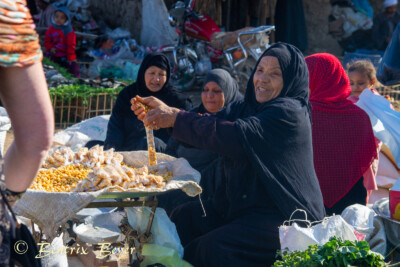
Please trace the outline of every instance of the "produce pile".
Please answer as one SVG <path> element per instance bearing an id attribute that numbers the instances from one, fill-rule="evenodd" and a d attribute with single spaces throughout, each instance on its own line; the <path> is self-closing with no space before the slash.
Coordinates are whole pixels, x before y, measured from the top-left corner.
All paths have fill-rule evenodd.
<path id="1" fill-rule="evenodd" d="M 273 266 L 286 267 L 301 267 L 334 266 L 340 267 L 353 266 L 369 266 L 380 267 L 389 266 L 384 262 L 384 258 L 381 254 L 371 251 L 368 242 L 364 241 L 344 241 L 336 237 L 331 237 L 329 241 L 323 245 L 310 245 L 306 251 L 299 251 L 289 252 L 285 250 L 277 252 L 277 257 L 281 257 L 282 259 L 275 262 Z"/>
<path id="2" fill-rule="evenodd" d="M 103 147 L 96 146 L 90 149 L 82 148 L 75 153 L 68 147 L 62 147 L 49 154 L 44 161 L 42 167 L 30 189 L 52 192 L 85 192 L 96 191 L 108 187 L 116 186 L 128 191 L 132 189 L 163 188 L 172 176 L 172 173 L 165 170 L 154 172 L 150 172 L 146 166 L 139 168 L 135 168 L 128 166 L 123 163 L 123 156 L 112 149 L 103 152 Z"/>

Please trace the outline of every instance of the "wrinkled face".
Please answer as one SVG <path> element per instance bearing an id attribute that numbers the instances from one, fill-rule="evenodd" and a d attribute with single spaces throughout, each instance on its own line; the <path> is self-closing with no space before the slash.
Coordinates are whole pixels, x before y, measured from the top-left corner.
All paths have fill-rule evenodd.
<path id="1" fill-rule="evenodd" d="M 223 92 L 221 88 L 216 82 L 212 81 L 209 81 L 204 87 L 201 96 L 202 102 L 207 111 L 211 113 L 215 113 L 222 109 L 224 105 L 225 101 L 224 93 Z"/>
<path id="2" fill-rule="evenodd" d="M 367 74 L 359 72 L 360 71 L 352 71 L 347 75 L 349 76 L 352 94 L 353 95 L 357 97 L 361 94 L 363 90 L 372 88 L 373 84 L 373 80 L 371 82 L 367 75 Z"/>
<path id="3" fill-rule="evenodd" d="M 152 92 L 156 92 L 160 91 L 166 82 L 167 80 L 167 71 L 155 66 L 150 66 L 145 72 L 145 83 L 148 89 Z"/>
<path id="4" fill-rule="evenodd" d="M 60 11 L 56 11 L 54 15 L 54 21 L 57 26 L 62 26 L 67 21 L 67 17 L 64 13 Z"/>
<path id="5" fill-rule="evenodd" d="M 390 6 L 386 8 L 385 7 L 385 11 L 386 15 L 391 17 L 395 13 L 397 9 L 397 5 L 394 5 Z"/>
<path id="6" fill-rule="evenodd" d="M 278 59 L 276 57 L 268 56 L 264 56 L 261 60 L 256 68 L 253 79 L 254 86 L 256 99 L 260 103 L 264 103 L 269 101 L 277 97 L 281 92 L 283 88 L 283 80 L 282 71 L 280 67 Z"/>

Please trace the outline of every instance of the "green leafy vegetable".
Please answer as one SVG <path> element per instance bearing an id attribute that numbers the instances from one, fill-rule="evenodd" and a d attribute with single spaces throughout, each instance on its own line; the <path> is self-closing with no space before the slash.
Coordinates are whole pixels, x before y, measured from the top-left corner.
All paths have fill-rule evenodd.
<path id="1" fill-rule="evenodd" d="M 369 245 L 366 241 L 343 241 L 339 238 L 333 237 L 328 242 L 322 246 L 314 245 L 309 246 L 307 250 L 301 251 L 288 252 L 287 250 L 277 252 L 277 257 L 282 257 L 282 260 L 277 260 L 273 266 L 286 267 L 317 267 L 322 266 L 333 267 L 368 266 L 379 267 L 388 266 L 384 261 L 384 257 L 377 253 L 371 251 Z"/>
<path id="2" fill-rule="evenodd" d="M 43 57 L 42 64 L 45 65 L 51 66 L 55 68 L 60 74 L 68 80 L 74 80 L 77 78 L 74 78 L 72 74 L 67 71 L 68 70 L 58 64 L 45 57 Z"/>
<path id="3" fill-rule="evenodd" d="M 88 97 L 95 96 L 102 93 L 106 93 L 115 99 L 117 95 L 122 89 L 122 87 L 116 88 L 117 89 L 111 88 L 101 88 L 103 87 L 96 88 L 83 84 L 76 84 L 72 85 L 62 85 L 55 88 L 49 88 L 49 93 L 52 100 L 53 100 L 55 96 L 60 97 L 69 101 L 74 98 L 83 98 L 83 105 L 88 105 Z"/>

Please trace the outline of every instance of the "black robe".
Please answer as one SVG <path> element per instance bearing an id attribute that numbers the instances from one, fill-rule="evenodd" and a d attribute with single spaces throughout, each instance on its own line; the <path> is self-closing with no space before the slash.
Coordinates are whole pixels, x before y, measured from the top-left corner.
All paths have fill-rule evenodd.
<path id="1" fill-rule="evenodd" d="M 201 176 L 200 185 L 203 190 L 201 196 L 201 200 L 206 200 L 213 196 L 218 184 L 222 180 L 218 177 L 221 175 L 220 164 L 220 159 L 219 155 L 213 152 L 192 147 L 186 144 L 181 144 L 172 137 L 167 144 L 166 153 L 179 158 L 182 157 L 188 160 L 188 161 L 192 167 L 200 172 Z M 235 79 L 225 70 L 216 68 L 210 71 L 204 80 L 203 89 L 208 82 L 216 82 L 222 91 L 225 99 L 224 108 L 232 102 L 243 100 L 243 96 L 239 90 L 239 86 Z M 181 204 L 192 201 L 197 201 L 198 199 L 187 196 L 183 191 L 172 191 L 158 197 L 160 207 L 164 208 L 168 215 L 176 207 Z M 202 114 L 209 113 L 202 103 L 199 106 L 191 110 L 191 112 Z"/>
<path id="2" fill-rule="evenodd" d="M 192 109 L 192 104 L 189 98 L 176 90 L 173 86 L 169 84 L 170 67 L 169 62 L 165 55 L 158 53 L 154 53 L 146 56 L 141 65 L 138 74 L 138 78 L 136 82 L 128 86 L 121 91 L 118 96 L 109 121 L 105 143 L 105 149 L 113 148 L 120 151 L 146 150 L 147 146 L 145 128 L 142 121 L 138 120 L 131 108 L 130 100 L 137 95 L 144 97 L 153 96 L 158 98 L 168 105 L 174 107 L 186 110 Z M 150 91 L 146 86 L 144 77 L 145 71 L 151 66 L 156 66 L 167 71 L 167 81 L 161 90 L 155 93 Z M 166 129 L 154 130 L 156 150 L 161 152 L 164 150 L 169 137 Z"/>
<path id="3" fill-rule="evenodd" d="M 259 104 L 255 97 L 253 81 L 254 71 L 249 81 L 244 101 L 233 103 L 215 116 L 203 116 L 188 112 L 179 112 L 173 130 L 173 137 L 177 140 L 204 149 L 212 151 L 221 155 L 222 173 L 223 180 L 214 197 L 205 203 L 207 217 L 201 217 L 201 208 L 197 203 L 179 207 L 173 211 L 171 218 L 176 224 L 182 243 L 185 247 L 185 259 L 196 266 L 267 266 L 274 262 L 276 250 L 280 248 L 278 228 L 297 209 L 305 210 L 310 221 L 322 220 L 325 215 L 322 196 L 313 165 L 310 108 L 308 97 L 308 71 L 303 57 L 298 49 L 288 44 L 279 43 L 271 46 L 263 55 L 277 57 L 283 74 L 284 86 L 278 97 L 265 103 Z"/>

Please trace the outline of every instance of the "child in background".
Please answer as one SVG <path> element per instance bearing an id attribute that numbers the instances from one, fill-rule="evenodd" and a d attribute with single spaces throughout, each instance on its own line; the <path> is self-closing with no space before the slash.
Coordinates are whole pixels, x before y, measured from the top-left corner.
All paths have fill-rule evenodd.
<path id="1" fill-rule="evenodd" d="M 388 154 L 381 151 L 382 145 L 383 145 L 381 141 L 375 137 L 376 146 L 379 154 L 378 158 L 373 163 L 370 168 L 364 175 L 364 185 L 366 188 L 368 193 L 367 202 L 371 204 L 383 197 L 388 197 L 388 191 L 386 183 L 392 178 L 388 173 L 393 173 L 392 169 L 395 169 L 395 164 L 391 163 L 389 159 Z M 348 99 L 355 103 L 359 100 L 359 97 L 362 92 L 367 89 L 371 90 L 376 95 L 380 95 L 377 90 L 372 87 L 379 87 L 380 84 L 376 77 L 376 71 L 372 63 L 367 60 L 360 60 L 348 65 L 348 76 L 349 76 L 352 94 Z M 384 97 L 390 101 L 390 96 L 384 96 Z M 389 150 L 386 146 L 384 150 Z"/>
<path id="2" fill-rule="evenodd" d="M 76 36 L 71 24 L 71 20 L 67 8 L 62 6 L 57 8 L 53 14 L 52 19 L 52 24 L 46 32 L 45 37 L 44 44 L 46 51 L 46 56 L 50 58 L 53 61 L 68 69 L 68 71 L 74 75 L 75 77 L 79 77 L 79 67 L 76 60 L 75 45 L 76 47 Z"/>
<path id="3" fill-rule="evenodd" d="M 376 71 L 373 65 L 370 61 L 364 60 L 355 61 L 355 62 L 348 66 L 348 74 L 350 81 L 352 95 L 358 99 L 359 95 L 366 89 L 370 89 L 374 94 L 379 94 L 373 87 L 377 82 Z"/>
<path id="4" fill-rule="evenodd" d="M 347 65 L 348 71 L 348 75 L 350 80 L 351 90 L 352 91 L 351 95 L 348 99 L 355 103 L 357 102 L 360 95 L 365 89 L 370 89 L 375 95 L 380 95 L 374 87 L 379 87 L 380 85 L 379 81 L 377 80 L 375 68 L 371 62 L 367 60 L 359 60 Z M 390 97 L 385 95 L 384 97 L 390 101 Z"/>

